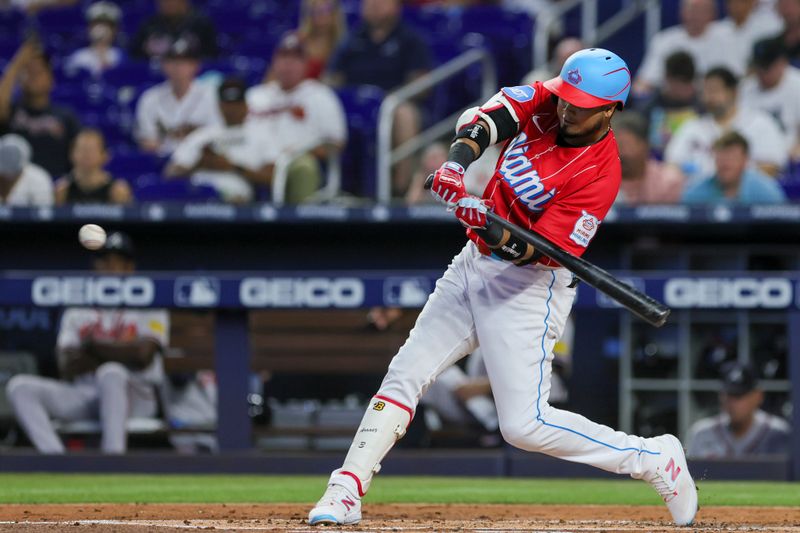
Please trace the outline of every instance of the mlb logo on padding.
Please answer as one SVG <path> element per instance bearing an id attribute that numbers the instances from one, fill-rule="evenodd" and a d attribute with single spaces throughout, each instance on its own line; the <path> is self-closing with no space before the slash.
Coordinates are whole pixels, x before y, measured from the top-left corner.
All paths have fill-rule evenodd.
<path id="1" fill-rule="evenodd" d="M 533 99 L 535 93 L 535 89 L 530 86 L 518 86 L 514 87 L 507 87 L 503 89 L 503 93 L 507 96 L 516 101 L 521 103 L 529 101 Z"/>
<path id="2" fill-rule="evenodd" d="M 425 304 L 432 289 L 430 281 L 426 278 L 422 277 L 389 277 L 384 283 L 384 305 L 403 307 L 420 307 Z"/>
<path id="3" fill-rule="evenodd" d="M 174 292 L 175 304 L 181 307 L 214 307 L 219 303 L 220 287 L 219 281 L 215 278 L 202 276 L 204 277 L 178 277 L 175 282 Z"/>

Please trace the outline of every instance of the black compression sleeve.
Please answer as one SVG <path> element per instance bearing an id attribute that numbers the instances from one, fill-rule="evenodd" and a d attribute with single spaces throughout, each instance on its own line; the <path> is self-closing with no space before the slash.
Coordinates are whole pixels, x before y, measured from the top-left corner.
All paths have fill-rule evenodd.
<path id="1" fill-rule="evenodd" d="M 475 154 L 472 148 L 467 144 L 463 142 L 456 142 L 451 145 L 448 155 L 448 161 L 452 161 L 457 163 L 460 165 L 466 170 L 471 163 L 476 159 Z"/>

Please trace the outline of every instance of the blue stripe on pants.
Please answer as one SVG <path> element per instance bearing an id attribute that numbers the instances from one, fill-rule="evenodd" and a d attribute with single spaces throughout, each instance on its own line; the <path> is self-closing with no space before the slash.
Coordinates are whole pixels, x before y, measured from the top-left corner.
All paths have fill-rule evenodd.
<path id="1" fill-rule="evenodd" d="M 540 370 L 540 378 L 538 386 L 538 393 L 536 405 L 537 411 L 537 415 L 536 420 L 547 426 L 563 430 L 577 435 L 596 443 L 618 451 L 635 451 L 639 453 L 645 453 L 653 455 L 660 455 L 660 452 L 656 452 L 632 447 L 626 448 L 619 448 L 586 435 L 572 429 L 546 422 L 542 416 L 540 407 L 541 393 L 541 388 L 543 380 L 543 367 L 547 354 L 544 343 L 549 329 L 549 325 L 548 321 L 551 311 L 550 306 L 550 302 L 552 298 L 552 288 L 556 279 L 555 271 L 551 271 L 552 278 L 548 288 L 548 297 L 545 303 L 547 310 L 544 320 L 545 329 L 541 338 L 541 349 L 542 357 L 539 364 Z"/>

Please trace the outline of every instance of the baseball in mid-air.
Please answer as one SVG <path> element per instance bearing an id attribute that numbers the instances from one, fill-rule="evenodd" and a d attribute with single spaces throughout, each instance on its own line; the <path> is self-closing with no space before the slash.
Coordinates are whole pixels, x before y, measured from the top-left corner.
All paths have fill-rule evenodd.
<path id="1" fill-rule="evenodd" d="M 81 244 L 86 248 L 90 250 L 96 250 L 100 248 L 105 244 L 106 238 L 106 233 L 103 228 L 95 224 L 85 224 L 80 228 L 78 237 Z"/>

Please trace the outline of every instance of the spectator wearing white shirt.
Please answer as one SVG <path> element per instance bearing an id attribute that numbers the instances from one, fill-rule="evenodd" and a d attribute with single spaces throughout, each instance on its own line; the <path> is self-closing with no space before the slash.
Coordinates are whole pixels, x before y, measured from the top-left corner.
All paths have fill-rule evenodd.
<path id="1" fill-rule="evenodd" d="M 633 87 L 635 95 L 642 96 L 650 93 L 660 86 L 664 78 L 664 67 L 666 58 L 678 51 L 686 51 L 692 56 L 698 73 L 702 75 L 713 67 L 725 66 L 738 75 L 743 75 L 746 67 L 736 53 L 730 53 L 737 48 L 731 35 L 712 23 L 718 17 L 715 0 L 682 0 L 680 10 L 681 24 L 660 31 L 650 41 Z"/>
<path id="2" fill-rule="evenodd" d="M 747 66 L 750 62 L 753 46 L 757 41 L 779 34 L 783 28 L 783 22 L 774 9 L 768 6 L 760 6 L 758 0 L 725 0 L 727 14 L 725 18 L 713 24 L 728 34 L 737 48 L 736 52 L 742 65 Z"/>
<path id="3" fill-rule="evenodd" d="M 307 76 L 307 56 L 301 40 L 294 33 L 283 36 L 274 54 L 271 69 L 271 80 L 248 90 L 247 99 L 251 118 L 262 123 L 264 128 L 272 133 L 271 141 L 279 152 L 294 152 L 300 149 L 308 151 L 318 158 L 325 158 L 331 150 L 337 152 L 344 148 L 347 138 L 347 128 L 344 110 L 337 96 L 329 86 Z"/>
<path id="4" fill-rule="evenodd" d="M 45 169 L 30 162 L 31 147 L 23 137 L 13 134 L 8 134 L 0 138 L 0 204 L 4 204 L 16 206 L 49 206 L 53 204 L 54 196 L 52 179 Z"/>
<path id="5" fill-rule="evenodd" d="M 71 72 L 85 71 L 98 78 L 106 70 L 117 66 L 124 57 L 122 50 L 114 45 L 121 16 L 121 11 L 118 6 L 110 2 L 102 1 L 91 5 L 86 13 L 86 17 L 88 25 L 87 31 L 90 42 L 89 46 L 77 50 L 69 56 L 66 62 L 66 71 Z"/>
<path id="6" fill-rule="evenodd" d="M 800 142 L 798 142 L 800 129 L 800 69 L 790 65 L 783 42 L 780 38 L 772 38 L 756 42 L 753 54 L 754 73 L 742 82 L 740 92 L 740 102 L 742 106 L 764 111 L 776 118 L 783 130 L 791 149 L 792 159 L 800 159 Z"/>
<path id="7" fill-rule="evenodd" d="M 195 79 L 200 68 L 199 49 L 188 40 L 178 39 L 172 46 L 162 62 L 162 69 L 167 80 L 149 89 L 143 93 L 137 104 L 135 135 L 140 147 L 144 151 L 164 156 L 170 155 L 181 141 L 190 133 L 196 129 L 205 126 L 221 126 L 223 122 L 213 88 Z"/>
<path id="8" fill-rule="evenodd" d="M 191 175 L 193 184 L 213 186 L 225 201 L 239 203 L 252 201 L 254 197 L 254 186 L 266 186 L 271 184 L 278 151 L 273 135 L 281 130 L 269 129 L 262 123 L 248 118 L 249 109 L 246 100 L 246 83 L 237 79 L 228 79 L 221 84 L 219 90 L 220 109 L 225 121 L 225 126 L 208 126 L 195 131 L 180 144 L 174 153 L 166 172 L 168 176 L 178 176 Z M 319 166 L 299 165 L 289 169 L 286 196 L 287 203 L 298 203 L 314 193 L 319 187 L 321 180 Z"/>
<path id="9" fill-rule="evenodd" d="M 665 150 L 665 161 L 678 165 L 688 179 L 688 184 L 693 184 L 715 172 L 713 144 L 722 134 L 732 130 L 741 134 L 748 141 L 750 158 L 760 170 L 772 176 L 777 175 L 787 164 L 789 157 L 789 147 L 784 135 L 775 119 L 763 111 L 737 106 L 737 78 L 729 71 L 723 68 L 714 68 L 706 74 L 703 86 L 702 99 L 706 113 L 697 118 L 687 121 L 675 132 Z"/>

